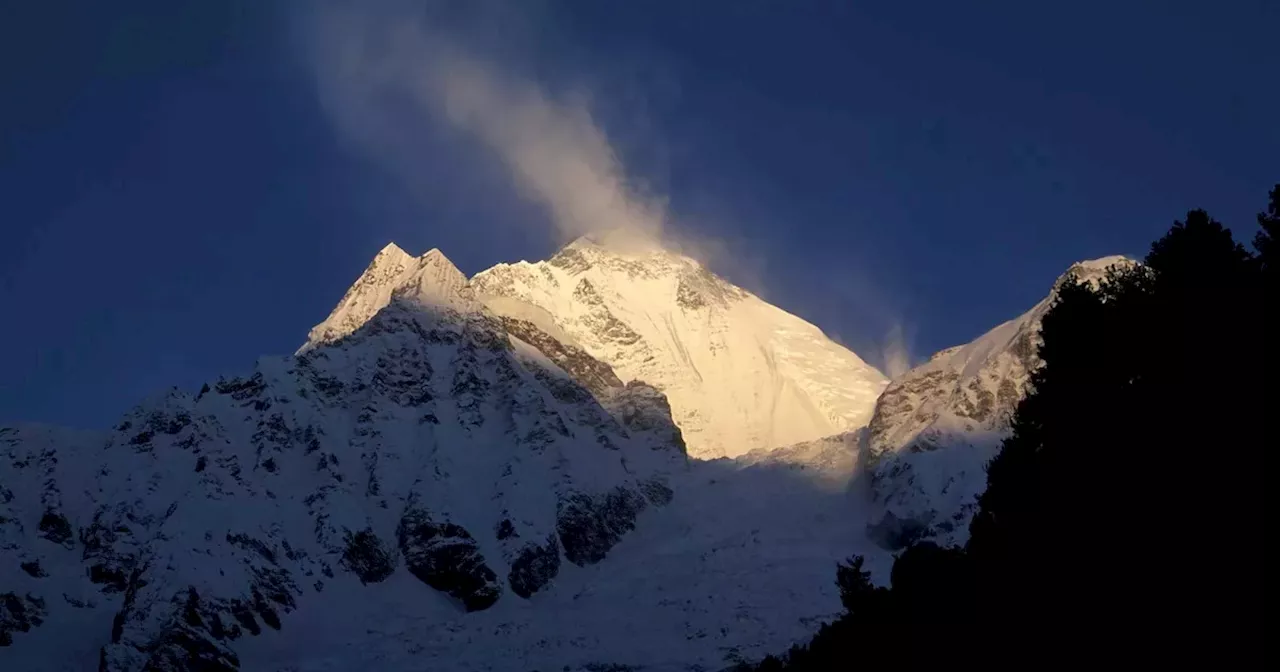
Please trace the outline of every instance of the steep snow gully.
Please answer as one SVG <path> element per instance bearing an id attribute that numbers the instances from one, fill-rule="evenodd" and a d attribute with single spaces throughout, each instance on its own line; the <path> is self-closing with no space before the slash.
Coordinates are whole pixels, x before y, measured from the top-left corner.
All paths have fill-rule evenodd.
<path id="1" fill-rule="evenodd" d="M 0 427 L 0 669 L 29 670 L 471 670 L 590 669 L 714 670 L 780 650 L 808 636 L 840 610 L 833 563 L 853 553 L 865 554 L 878 578 L 885 578 L 892 548 L 908 537 L 960 540 L 972 489 L 1035 365 L 1033 344 L 1046 302 L 966 346 L 950 349 L 892 382 L 818 329 L 718 277 L 693 259 L 656 248 L 619 250 L 597 240 L 579 239 L 545 262 L 501 264 L 468 279 L 437 249 L 416 257 L 388 244 L 293 356 L 261 358 L 251 371 L 209 383 L 193 395 L 174 389 L 142 402 L 109 431 L 83 432 L 40 426 Z M 1095 275 L 1119 258 L 1073 266 L 1073 272 Z"/>

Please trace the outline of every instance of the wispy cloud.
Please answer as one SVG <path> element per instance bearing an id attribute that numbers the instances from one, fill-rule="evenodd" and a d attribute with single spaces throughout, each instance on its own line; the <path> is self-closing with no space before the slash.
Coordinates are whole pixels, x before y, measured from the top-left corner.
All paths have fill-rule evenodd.
<path id="1" fill-rule="evenodd" d="M 911 368 L 912 362 L 908 337 L 902 323 L 894 323 L 887 334 L 880 351 L 880 359 L 882 363 L 883 372 L 891 378 L 896 378 L 907 372 Z"/>
<path id="2" fill-rule="evenodd" d="M 420 163 L 405 155 L 402 139 L 418 131 L 413 125 L 443 124 L 468 135 L 503 163 L 520 194 L 545 206 L 559 242 L 590 233 L 612 231 L 648 238 L 660 237 L 665 217 L 664 200 L 634 191 L 612 144 L 591 112 L 584 92 L 556 93 L 475 52 L 426 19 L 421 3 L 369 4 L 321 2 L 309 6 L 303 22 L 307 61 L 313 67 L 322 104 L 343 137 L 407 181 L 430 178 L 413 174 Z"/>

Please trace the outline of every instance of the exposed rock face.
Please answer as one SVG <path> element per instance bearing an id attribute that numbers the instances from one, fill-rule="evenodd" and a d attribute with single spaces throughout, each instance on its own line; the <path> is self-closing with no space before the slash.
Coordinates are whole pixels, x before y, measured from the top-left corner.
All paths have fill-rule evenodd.
<path id="1" fill-rule="evenodd" d="M 223 625 L 221 610 L 201 602 L 200 597 L 194 588 L 190 588 L 179 615 L 166 625 L 147 648 L 145 671 L 184 672 L 190 670 L 208 670 L 212 672 L 233 672 L 240 669 L 239 658 L 229 647 L 229 641 L 240 636 L 242 624 L 250 634 L 259 634 L 260 630 L 252 612 L 245 605 L 236 605 L 233 612 L 237 622 Z M 120 660 L 109 658 L 105 649 L 101 661 L 103 667 Z M 114 629 L 112 643 L 119 643 L 122 629 Z M 263 606 L 264 613 L 271 614 L 270 608 Z M 279 628 L 278 620 L 273 620 L 274 627 Z M 126 607 L 133 606 L 127 602 Z"/>
<path id="2" fill-rule="evenodd" d="M 1054 291 L 1024 315 L 994 328 L 971 343 L 944 350 L 891 382 L 877 402 L 865 439 L 863 458 L 871 478 L 872 495 L 879 509 L 869 531 L 888 548 L 899 548 L 924 537 L 946 544 L 958 544 L 967 539 L 968 524 L 976 508 L 976 497 L 986 487 L 985 464 L 994 456 L 1009 429 L 1012 415 L 1028 389 L 1031 373 L 1041 364 L 1038 355 L 1040 321 L 1053 303 L 1057 286 L 1069 275 L 1093 283 L 1103 280 L 1107 267 L 1134 263 L 1124 257 L 1110 257 L 1076 264 L 1054 284 Z"/>
<path id="3" fill-rule="evenodd" d="M 618 488 L 611 492 L 595 495 L 576 493 L 560 500 L 557 528 L 568 561 L 580 565 L 591 564 L 603 560 L 607 552 L 628 532 L 634 529 L 637 515 L 646 508 L 647 502 L 639 492 L 625 488 Z"/>
<path id="4" fill-rule="evenodd" d="M 572 343 L 559 340 L 548 334 L 531 321 L 503 315 L 500 319 L 508 333 L 532 345 L 561 369 L 567 373 L 580 385 L 593 393 L 600 394 L 611 388 L 622 387 L 623 383 L 608 365 L 592 357 L 583 350 Z"/>
<path id="5" fill-rule="evenodd" d="M 393 552 L 382 543 L 371 529 L 365 529 L 353 534 L 348 531 L 346 546 L 341 559 L 341 566 L 356 575 L 363 584 L 376 583 L 384 580 L 394 572 L 396 564 L 396 558 Z"/>
<path id="6" fill-rule="evenodd" d="M 20 596 L 12 592 L 0 593 L 0 646 L 10 646 L 13 642 L 13 632 L 24 633 L 42 624 L 47 613 L 46 606 L 43 599 L 30 595 Z"/>
<path id="7" fill-rule="evenodd" d="M 65 545 L 70 545 L 74 535 L 70 524 L 62 514 L 54 511 L 46 511 L 41 518 L 38 529 L 41 537 L 56 544 Z"/>
<path id="8" fill-rule="evenodd" d="M 550 535 L 542 545 L 532 544 L 525 547 L 511 564 L 508 581 L 513 592 L 523 598 L 528 598 L 544 587 L 558 574 L 560 567 L 560 548 L 556 535 Z"/>
<path id="9" fill-rule="evenodd" d="M 193 396 L 174 390 L 140 404 L 109 432 L 81 433 L 34 427 L 0 429 L 0 584 L 10 591 L 0 601 L 0 637 L 22 661 L 67 660 L 106 671 L 239 669 L 243 642 L 288 627 L 291 613 L 335 584 L 373 591 L 407 569 L 421 591 L 454 610 L 481 611 L 503 598 L 501 575 L 520 599 L 551 588 L 561 565 L 560 520 L 567 501 L 638 501 L 668 474 L 686 469 L 683 444 L 661 393 L 643 384 L 624 385 L 608 366 L 530 323 L 501 319 L 474 300 L 466 278 L 436 250 L 416 258 L 388 246 L 294 357 L 261 359 L 251 374 L 217 380 Z M 572 533 L 591 538 L 590 562 L 599 561 L 636 520 L 635 509 L 621 521 L 604 513 L 608 531 L 583 526 Z M 85 633 L 75 651 L 41 651 L 25 634 L 53 623 Z"/>
<path id="10" fill-rule="evenodd" d="M 530 345 L 568 375 L 568 379 L 544 376 L 542 382 L 560 399 L 566 401 L 583 401 L 588 393 L 609 413 L 612 419 L 600 421 L 621 423 L 622 428 L 614 428 L 624 434 L 635 432 L 652 437 L 649 444 L 655 449 L 685 452 L 685 444 L 680 431 L 673 421 L 670 406 L 665 395 L 654 387 L 642 381 L 622 382 L 610 366 L 592 357 L 569 336 L 558 329 L 549 315 L 539 315 L 537 322 L 504 313 L 500 319 L 510 335 Z M 528 317 L 537 308 L 490 300 L 497 310 L 513 310 Z M 598 421 L 588 418 L 589 424 Z"/>
<path id="11" fill-rule="evenodd" d="M 496 575 L 485 562 L 475 540 L 467 530 L 455 524 L 433 522 L 425 511 L 412 508 L 405 512 L 397 532 L 399 547 L 409 571 L 426 584 L 459 600 L 469 612 L 491 607 L 502 594 Z"/>

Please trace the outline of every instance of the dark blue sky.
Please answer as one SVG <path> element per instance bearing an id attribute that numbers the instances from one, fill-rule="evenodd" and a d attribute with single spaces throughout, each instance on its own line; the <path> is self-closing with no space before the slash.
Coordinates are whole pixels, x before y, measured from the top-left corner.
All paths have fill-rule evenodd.
<path id="1" fill-rule="evenodd" d="M 812 2 L 529 2 L 480 13 L 465 1 L 440 10 L 484 52 L 540 82 L 589 84 L 592 108 L 633 177 L 668 199 L 671 218 L 693 234 L 724 239 L 742 264 L 723 265 L 723 273 L 812 321 L 875 363 L 891 325 L 904 324 L 915 358 L 971 338 L 1032 305 L 1070 261 L 1116 253 L 1139 254 L 1188 208 L 1202 207 L 1250 238 L 1268 188 L 1280 178 L 1280 64 L 1275 47 L 1276 2 Z M 124 3 L 56 1 L 5 4 L 0 18 L 0 421 L 31 420 L 100 427 L 146 394 L 246 370 L 258 355 L 292 352 L 384 243 L 393 239 L 413 253 L 440 246 L 467 274 L 506 260 L 543 258 L 555 249 L 541 208 L 522 199 L 490 157 L 462 143 L 438 138 L 421 148 L 430 177 L 410 186 L 342 141 L 316 100 L 313 74 L 298 54 L 294 17 L 304 3 L 139 1 Z"/>

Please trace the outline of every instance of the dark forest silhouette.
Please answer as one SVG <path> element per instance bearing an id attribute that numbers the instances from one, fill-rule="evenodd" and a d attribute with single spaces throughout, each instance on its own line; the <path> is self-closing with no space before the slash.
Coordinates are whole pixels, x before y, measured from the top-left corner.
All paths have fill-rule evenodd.
<path id="1" fill-rule="evenodd" d="M 902 666 L 985 664 L 1031 666 L 1137 664 L 1206 664 L 1225 669 L 1261 666 L 1264 636 L 1265 451 L 1273 433 L 1268 423 L 1275 385 L 1276 234 L 1280 221 L 1280 185 L 1275 186 L 1250 253 L 1203 210 L 1193 210 L 1152 246 L 1142 266 L 1111 269 L 1100 287 L 1069 281 L 1043 321 L 1041 355 L 1044 363 L 1015 416 L 1012 432 L 988 468 L 988 484 L 963 549 L 917 543 L 895 559 L 889 588 L 872 586 L 858 556 L 836 569 L 846 613 L 807 644 L 761 662 L 757 670 L 835 670 L 885 663 Z"/>

